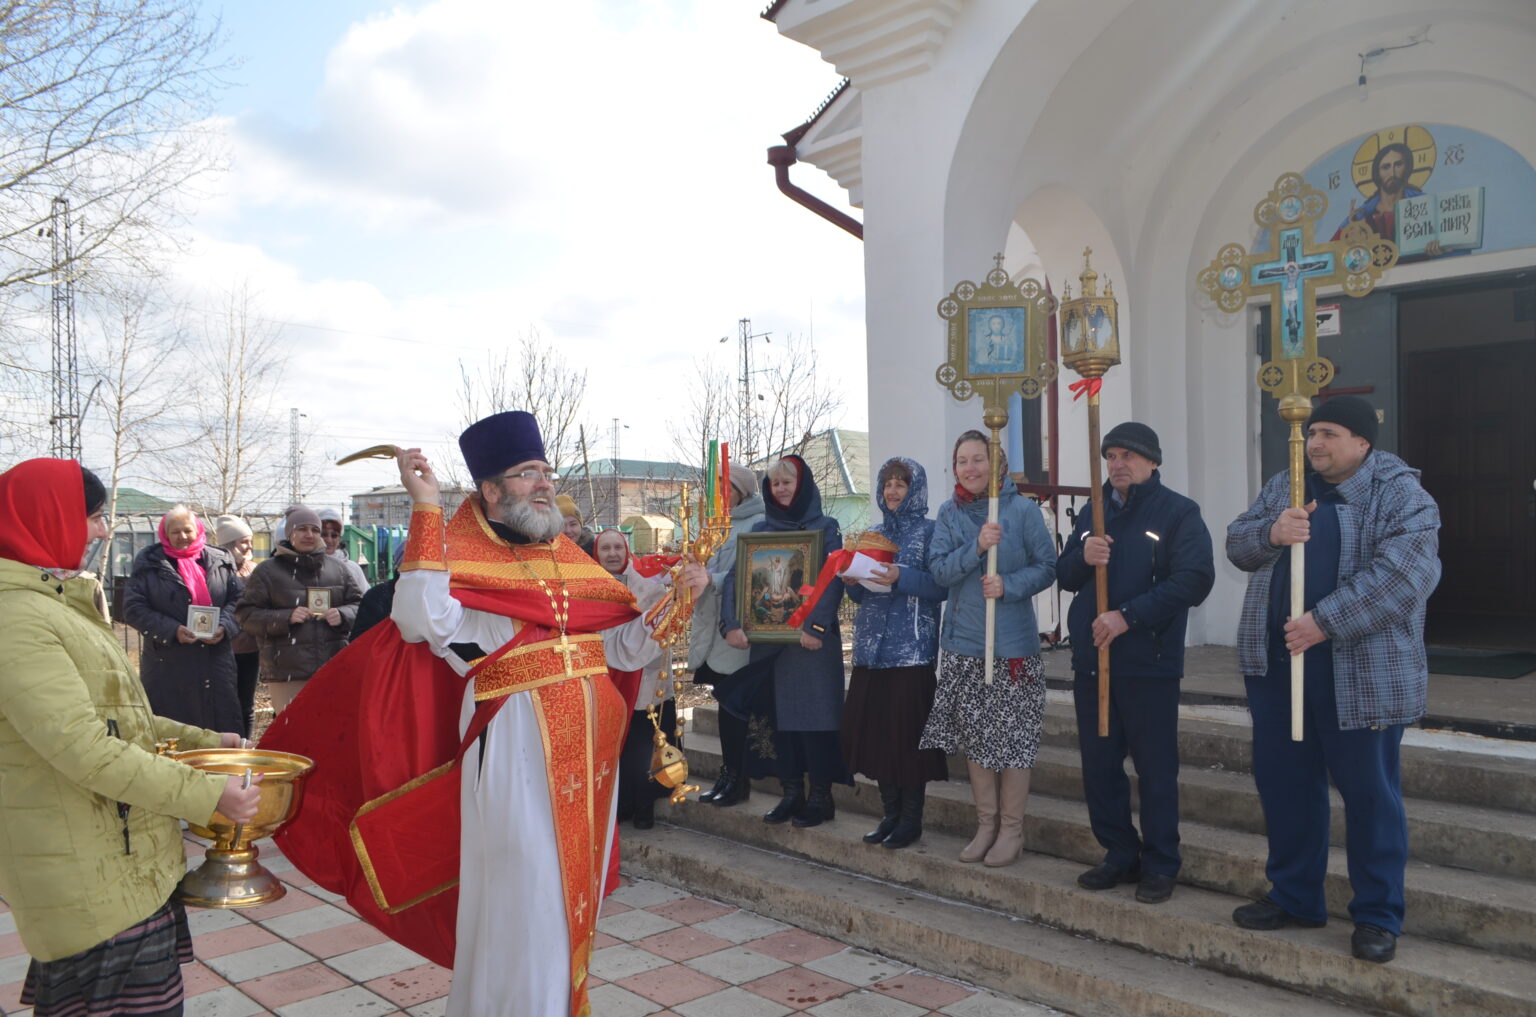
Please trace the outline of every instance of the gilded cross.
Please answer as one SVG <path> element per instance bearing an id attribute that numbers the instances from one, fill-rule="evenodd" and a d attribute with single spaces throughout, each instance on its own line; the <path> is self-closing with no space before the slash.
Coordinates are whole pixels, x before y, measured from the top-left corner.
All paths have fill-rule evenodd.
<path id="1" fill-rule="evenodd" d="M 1251 297 L 1270 297 L 1271 359 L 1260 368 L 1258 379 L 1261 388 L 1278 398 L 1293 394 L 1309 398 L 1333 378 L 1333 364 L 1319 355 L 1316 332 L 1316 299 L 1319 286 L 1339 284 L 1350 297 L 1362 297 L 1371 291 L 1384 270 L 1396 263 L 1397 249 L 1391 241 L 1381 238 L 1362 221 L 1348 224 L 1335 239 L 1319 243 L 1312 239 L 1328 204 L 1326 195 L 1308 185 L 1299 173 L 1283 174 L 1272 191 L 1255 207 L 1254 220 L 1268 234 L 1270 253 L 1248 253 L 1240 244 L 1227 244 L 1198 276 L 1198 284 L 1228 314 L 1241 309 Z"/>
<path id="2" fill-rule="evenodd" d="M 586 785 L 577 778 L 574 772 L 568 774 L 566 784 L 560 789 L 567 799 L 568 803 L 574 803 L 575 795 Z"/>
<path id="3" fill-rule="evenodd" d="M 602 768 L 596 773 L 596 785 L 600 788 L 611 772 L 610 764 L 605 760 L 602 765 Z"/>
<path id="4" fill-rule="evenodd" d="M 579 923 L 584 923 L 589 904 L 587 895 L 583 892 L 578 899 L 577 905 L 575 909 L 575 914 Z"/>
<path id="5" fill-rule="evenodd" d="M 572 655 L 578 652 L 579 648 L 568 640 L 566 632 L 561 629 L 559 642 L 553 648 L 555 652 L 563 656 L 564 660 L 564 673 L 567 678 L 574 677 L 574 673 L 572 665 Z"/>

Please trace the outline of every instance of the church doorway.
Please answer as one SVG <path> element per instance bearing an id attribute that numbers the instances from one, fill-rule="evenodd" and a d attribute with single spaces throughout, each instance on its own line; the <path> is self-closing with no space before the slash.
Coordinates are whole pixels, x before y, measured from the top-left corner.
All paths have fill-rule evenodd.
<path id="1" fill-rule="evenodd" d="M 1421 470 L 1423 483 L 1443 513 L 1440 540 L 1443 577 L 1429 604 L 1426 639 L 1433 645 L 1536 650 L 1536 271 L 1528 271 L 1452 285 L 1425 286 L 1391 294 L 1396 298 L 1400 357 L 1400 440 L 1403 459 Z"/>

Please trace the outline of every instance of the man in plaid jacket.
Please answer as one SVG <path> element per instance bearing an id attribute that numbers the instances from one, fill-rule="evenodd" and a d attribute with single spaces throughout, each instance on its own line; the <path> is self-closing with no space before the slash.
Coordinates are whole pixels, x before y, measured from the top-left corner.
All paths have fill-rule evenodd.
<path id="1" fill-rule="evenodd" d="M 1227 528 L 1227 557 L 1250 574 L 1239 630 L 1239 656 L 1253 722 L 1253 768 L 1268 827 L 1270 893 L 1234 911 L 1234 921 L 1243 928 L 1320 927 L 1328 920 L 1323 890 L 1329 849 L 1329 776 L 1344 799 L 1354 957 L 1379 963 L 1392 960 L 1403 920 L 1407 830 L 1401 792 L 1399 753 L 1404 726 L 1417 722 L 1426 710 L 1428 672 L 1423 633 L 1426 601 L 1439 580 L 1437 505 L 1418 482 L 1418 472 L 1390 453 L 1374 449 L 1378 427 L 1374 409 L 1358 397 L 1341 396 L 1321 404 L 1307 421 L 1307 508 L 1290 508 L 1286 473 L 1271 478 L 1253 505 Z M 1289 660 L 1304 653 L 1304 741 L 1290 740 Z M 1289 621 L 1290 544 L 1305 544 L 1305 615 Z"/>

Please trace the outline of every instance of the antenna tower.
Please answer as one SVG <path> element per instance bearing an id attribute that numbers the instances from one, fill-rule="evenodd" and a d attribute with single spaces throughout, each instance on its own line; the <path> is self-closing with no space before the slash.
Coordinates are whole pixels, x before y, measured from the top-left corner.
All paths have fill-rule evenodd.
<path id="1" fill-rule="evenodd" d="M 752 367 L 752 340 L 761 338 L 770 343 L 770 332 L 752 334 L 750 319 L 743 318 L 739 320 L 740 375 L 739 379 L 739 430 L 738 441 L 741 446 L 741 463 L 751 464 L 768 451 L 757 449 L 759 436 L 756 418 L 755 403 L 760 396 L 754 396 L 752 376 L 759 372 Z"/>
<path id="2" fill-rule="evenodd" d="M 77 460 L 81 457 L 79 374 L 75 318 L 73 246 L 70 229 L 69 204 L 67 198 L 53 198 L 49 230 L 52 243 L 52 325 L 51 332 L 52 354 L 51 455 L 56 458 Z"/>

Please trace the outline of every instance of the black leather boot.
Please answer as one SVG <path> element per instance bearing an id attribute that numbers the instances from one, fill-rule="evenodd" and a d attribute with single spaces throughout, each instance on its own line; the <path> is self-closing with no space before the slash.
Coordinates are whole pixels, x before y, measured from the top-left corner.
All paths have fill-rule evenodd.
<path id="1" fill-rule="evenodd" d="M 748 800 L 751 792 L 751 784 L 749 779 L 739 771 L 729 770 L 730 781 L 720 789 L 710 804 L 721 807 L 729 807 Z"/>
<path id="2" fill-rule="evenodd" d="M 869 845 L 883 842 L 897 826 L 899 817 L 902 792 L 893 784 L 882 781 L 877 784 L 883 807 L 883 818 L 876 828 L 863 836 L 862 840 Z"/>
<path id="3" fill-rule="evenodd" d="M 705 803 L 714 801 L 721 793 L 723 789 L 733 782 L 733 772 L 729 766 L 722 766 L 713 786 L 699 795 L 697 801 Z"/>
<path id="4" fill-rule="evenodd" d="M 763 822 L 771 824 L 780 824 L 799 816 L 806 805 L 804 779 L 798 778 L 781 778 L 783 795 L 780 801 L 767 813 L 763 816 Z"/>
<path id="5" fill-rule="evenodd" d="M 793 825 L 802 828 L 814 827 L 835 817 L 835 805 L 832 795 L 830 782 L 812 781 L 810 794 L 802 810 L 793 818 Z"/>
<path id="6" fill-rule="evenodd" d="M 882 843 L 883 847 L 893 849 L 904 848 L 918 840 L 922 833 L 922 822 L 925 800 L 925 787 L 900 789 L 900 814 L 898 823 L 887 838 Z"/>

